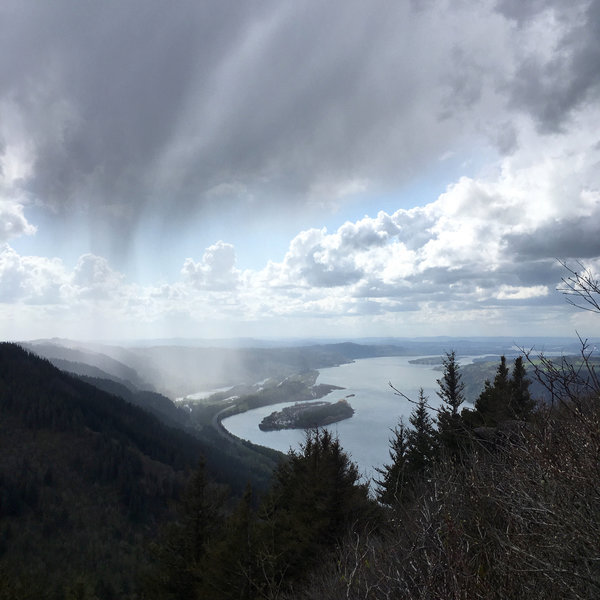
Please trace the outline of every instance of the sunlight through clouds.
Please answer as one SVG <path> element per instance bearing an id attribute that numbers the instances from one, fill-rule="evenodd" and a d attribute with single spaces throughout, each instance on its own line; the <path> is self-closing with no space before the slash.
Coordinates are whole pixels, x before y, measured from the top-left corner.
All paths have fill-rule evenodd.
<path id="1" fill-rule="evenodd" d="M 64 324 L 70 329 L 79 318 L 83 335 L 117 336 L 128 331 L 151 337 L 172 328 L 192 336 L 209 330 L 241 335 L 342 335 L 346 331 L 368 335 L 505 334 L 508 321 L 530 333 L 572 333 L 574 319 L 556 289 L 561 277 L 560 259 L 598 266 L 600 254 L 600 107 L 600 8 L 589 1 L 520 3 L 506 0 L 377 3 L 377 9 L 358 1 L 323 3 L 309 1 L 301 8 L 269 1 L 259 7 L 185 3 L 187 12 L 134 0 L 117 8 L 122 17 L 136 15 L 135 31 L 102 2 L 74 12 L 72 2 L 34 5 L 35 20 L 21 2 L 8 0 L 0 27 L 0 256 L 0 320 L 24 323 L 23 336 L 44 336 Z"/>

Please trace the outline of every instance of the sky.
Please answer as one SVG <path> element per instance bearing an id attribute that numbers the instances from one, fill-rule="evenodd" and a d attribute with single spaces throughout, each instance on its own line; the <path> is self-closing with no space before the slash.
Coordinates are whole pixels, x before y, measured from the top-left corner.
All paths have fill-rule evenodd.
<path id="1" fill-rule="evenodd" d="M 600 335 L 600 315 L 573 309 L 557 289 L 566 273 L 559 261 L 600 272 L 600 0 L 335 0 L 161 1 L 155 0 L 3 0 L 0 4 L 0 338 L 31 339 L 54 336 L 87 339 L 258 337 L 467 336 Z"/>

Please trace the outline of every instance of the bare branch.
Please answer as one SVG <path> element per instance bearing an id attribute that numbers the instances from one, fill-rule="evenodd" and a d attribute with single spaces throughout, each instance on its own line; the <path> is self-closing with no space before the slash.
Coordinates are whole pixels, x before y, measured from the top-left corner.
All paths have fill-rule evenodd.
<path id="1" fill-rule="evenodd" d="M 577 261 L 580 270 L 575 270 L 562 260 L 557 260 L 568 273 L 567 277 L 561 277 L 562 284 L 556 289 L 566 297 L 566 301 L 573 306 L 591 312 L 600 313 L 600 282 L 593 273 L 590 268 L 586 267 L 582 262 Z"/>
<path id="2" fill-rule="evenodd" d="M 413 405 L 418 405 L 420 401 L 414 400 L 399 390 L 389 381 L 388 384 L 393 391 L 395 395 L 403 398 Z M 428 410 L 437 413 L 435 414 L 440 414 L 443 410 L 439 407 L 433 407 L 426 401 L 425 406 Z M 428 399 L 428 395 L 424 398 Z"/>

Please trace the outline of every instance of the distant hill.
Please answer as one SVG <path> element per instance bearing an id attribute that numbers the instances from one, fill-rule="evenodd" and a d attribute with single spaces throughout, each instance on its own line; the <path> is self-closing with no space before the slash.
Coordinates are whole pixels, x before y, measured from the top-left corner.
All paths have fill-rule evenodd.
<path id="1" fill-rule="evenodd" d="M 123 387 L 125 387 L 130 391 L 137 390 L 136 386 L 130 382 L 110 374 L 95 366 L 81 362 L 77 362 L 58 358 L 46 357 L 49 362 L 61 370 L 78 376 L 81 378 L 88 377 L 101 379 L 107 381 L 111 381 Z"/>
<path id="2" fill-rule="evenodd" d="M 69 348 L 65 346 L 68 342 L 61 340 L 56 345 L 51 341 L 42 341 L 23 345 L 33 351 L 54 361 L 57 365 L 82 375 L 112 380 L 132 388 L 156 390 L 172 398 L 183 396 L 205 389 L 255 383 L 269 377 L 284 377 L 295 373 L 334 366 L 362 358 L 405 355 L 408 350 L 396 345 L 367 345 L 348 342 L 327 344 L 316 344 L 308 346 L 241 348 L 231 347 L 170 346 L 166 345 L 130 347 L 92 345 L 88 348 Z M 87 370 L 80 365 L 70 365 L 58 360 L 87 364 L 102 371 Z"/>
<path id="3" fill-rule="evenodd" d="M 498 357 L 486 357 L 486 358 L 461 367 L 460 370 L 465 387 L 464 391 L 467 402 L 474 403 L 483 389 L 485 380 L 493 381 L 500 361 Z M 538 381 L 534 375 L 534 368 L 525 361 L 525 367 L 530 384 L 529 390 L 532 397 L 537 400 L 548 401 L 550 395 L 547 389 Z M 575 365 L 580 364 L 581 357 L 576 354 L 563 356 L 568 363 Z M 600 357 L 592 357 L 590 363 L 595 365 L 596 371 L 600 366 Z M 514 363 L 514 356 L 507 356 L 507 365 L 511 371 Z M 553 359 L 559 365 L 562 357 L 557 357 Z M 533 361 L 537 360 L 536 356 L 531 356 Z"/>
<path id="4" fill-rule="evenodd" d="M 153 414 L 161 420 L 171 425 L 179 427 L 187 427 L 189 424 L 189 414 L 183 409 L 178 407 L 168 398 L 156 392 L 133 390 L 129 387 L 115 380 L 84 375 L 78 375 L 79 379 L 88 383 L 91 385 L 108 393 L 119 397 Z"/>
<path id="5" fill-rule="evenodd" d="M 299 340 L 259 340 L 250 339 L 228 340 L 212 340 L 215 345 L 209 346 L 211 340 L 159 340 L 134 343 L 127 346 L 77 342 L 59 339 L 43 340 L 27 343 L 26 347 L 54 361 L 68 361 L 90 365 L 90 370 L 86 370 L 79 364 L 75 367 L 62 363 L 61 367 L 81 375 L 113 380 L 133 389 L 157 391 L 173 399 L 201 391 L 242 384 L 253 384 L 270 377 L 282 378 L 295 373 L 334 366 L 358 359 L 385 356 L 442 356 L 447 351 L 454 350 L 458 356 L 473 356 L 485 354 L 509 355 L 519 351 L 519 346 L 547 352 L 562 351 L 576 354 L 579 341 L 562 338 L 525 338 L 517 340 L 505 337 L 455 338 L 439 337 L 435 338 L 367 338 L 359 340 L 311 342 Z M 91 371 L 92 367 L 103 372 Z"/>
<path id="6" fill-rule="evenodd" d="M 83 349 L 65 346 L 64 342 L 54 343 L 44 342 L 24 342 L 19 344 L 35 354 L 46 358 L 61 368 L 60 363 L 68 367 L 64 369 L 79 374 L 113 379 L 129 387 L 143 389 L 150 389 L 150 384 L 142 379 L 134 368 L 108 355 Z M 85 373 L 83 365 L 87 366 Z M 72 364 L 67 366 L 65 361 Z"/>
<path id="7" fill-rule="evenodd" d="M 86 429 L 103 432 L 126 440 L 153 459 L 165 461 L 169 464 L 190 465 L 198 460 L 200 449 L 199 443 L 194 438 L 176 430 L 167 428 L 155 417 L 123 400 L 59 370 L 47 361 L 36 356 L 17 345 L 2 343 L 0 347 L 0 409 L 9 414 L 21 418 L 27 427 L 47 427 L 59 431 Z M 179 452 L 173 452 L 174 448 L 179 448 Z"/>
<path id="8" fill-rule="evenodd" d="M 59 367 L 83 376 L 113 381 L 129 388 L 133 394 L 128 394 L 116 387 L 110 391 L 142 406 L 144 397 L 134 395 L 139 390 L 157 390 L 162 394 L 174 398 L 206 390 L 241 384 L 253 384 L 271 377 L 283 378 L 295 373 L 334 366 L 360 359 L 384 356 L 443 356 L 446 351 L 455 350 L 458 356 L 494 355 L 511 357 L 519 353 L 519 345 L 548 353 L 561 352 L 576 355 L 580 341 L 564 338 L 524 338 L 517 341 L 507 337 L 455 338 L 440 337 L 436 338 L 372 338 L 356 341 L 332 342 L 300 345 L 299 340 L 292 340 L 290 347 L 258 340 L 232 340 L 227 345 L 222 339 L 220 347 L 206 347 L 196 340 L 193 346 L 169 345 L 164 340 L 156 346 L 144 345 L 125 347 L 91 344 L 87 345 L 66 340 L 41 340 L 28 345 L 32 350 L 48 357 Z M 490 356 L 490 360 L 463 367 L 467 400 L 473 403 L 482 390 L 485 379 L 493 379 L 498 358 Z M 148 408 L 158 414 L 156 410 L 162 411 L 162 416 L 173 411 L 160 401 L 153 407 L 153 402 L 158 399 L 147 394 Z M 544 390 L 534 381 L 531 389 L 535 396 L 543 396 Z M 248 347 L 255 342 L 259 347 Z"/>

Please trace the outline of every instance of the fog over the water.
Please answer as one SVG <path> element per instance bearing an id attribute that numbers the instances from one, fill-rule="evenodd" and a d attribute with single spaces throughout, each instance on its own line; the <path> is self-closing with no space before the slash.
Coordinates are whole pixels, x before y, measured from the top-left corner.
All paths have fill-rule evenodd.
<path id="1" fill-rule="evenodd" d="M 295 2 L 244 3 L 142 0 L 107 2 L 4 0 L 0 8 L 0 328 L 4 338 L 29 339 L 55 336 L 87 339 L 237 337 L 302 337 L 460 335 L 598 335 L 600 327 L 593 316 L 569 309 L 556 288 L 565 272 L 556 259 L 600 270 L 600 3 L 596 1 L 434 0 Z"/>

